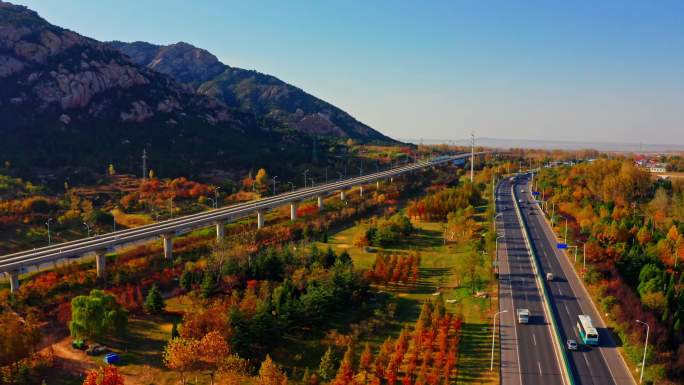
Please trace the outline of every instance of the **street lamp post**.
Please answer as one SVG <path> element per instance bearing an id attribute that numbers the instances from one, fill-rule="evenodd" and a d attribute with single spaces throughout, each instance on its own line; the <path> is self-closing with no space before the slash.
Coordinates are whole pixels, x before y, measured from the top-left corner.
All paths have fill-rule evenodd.
<path id="1" fill-rule="evenodd" d="M 291 182 L 287 182 L 290 186 L 291 187 L 291 191 L 294 191 L 295 187 L 295 185 Z"/>
<path id="2" fill-rule="evenodd" d="M 50 227 L 50 223 L 52 220 L 51 216 L 46 222 L 47 230 L 48 241 L 48 245 L 51 245 L 51 236 Z"/>
<path id="3" fill-rule="evenodd" d="M 307 185 L 307 174 L 309 173 L 309 169 L 308 169 L 303 172 L 304 178 L 304 186 L 306 189 Z"/>
<path id="4" fill-rule="evenodd" d="M 647 329 L 646 334 L 644 350 L 642 361 L 640 377 L 639 384 L 641 384 L 643 379 L 643 374 L 645 370 L 645 362 L 648 344 L 648 340 L 650 328 L 650 326 L 645 322 L 637 319 L 636 322 L 646 326 Z"/>
<path id="5" fill-rule="evenodd" d="M 494 322 L 492 334 L 491 356 L 490 371 L 494 370 L 493 369 L 494 351 L 495 340 L 496 320 L 497 315 L 501 314 L 502 313 L 507 313 L 507 310 L 503 310 L 496 313 L 495 313 L 493 321 Z"/>
<path id="6" fill-rule="evenodd" d="M 216 202 L 213 198 L 209 197 L 206 198 L 209 199 L 212 203 L 212 207 L 216 208 Z"/>
<path id="7" fill-rule="evenodd" d="M 567 243 L 567 239 L 568 227 L 568 221 L 566 216 L 565 221 L 565 228 L 564 243 L 568 244 Z"/>
<path id="8" fill-rule="evenodd" d="M 215 208 L 218 208 L 218 202 L 219 194 L 218 189 L 219 191 L 220 187 L 216 187 L 214 191 L 215 195 Z"/>
<path id="9" fill-rule="evenodd" d="M 503 215 L 503 213 L 499 213 L 494 216 L 494 229 L 496 233 L 496 226 L 497 222 L 496 218 Z"/>
<path id="10" fill-rule="evenodd" d="M 85 226 L 87 230 L 87 237 L 90 238 L 90 226 L 85 222 L 82 223 L 85 225 Z"/>
<path id="11" fill-rule="evenodd" d="M 279 176 L 275 176 L 272 178 L 273 184 L 273 195 L 276 195 L 276 182 L 277 184 L 276 180 L 278 177 Z"/>

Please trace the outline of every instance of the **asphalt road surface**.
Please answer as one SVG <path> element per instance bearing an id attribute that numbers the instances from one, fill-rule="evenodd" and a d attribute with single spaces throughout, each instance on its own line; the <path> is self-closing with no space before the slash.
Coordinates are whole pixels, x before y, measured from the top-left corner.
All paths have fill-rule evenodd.
<path id="1" fill-rule="evenodd" d="M 518 385 L 537 384 L 543 385 L 563 384 L 559 362 L 554 349 L 550 326 L 543 309 L 541 292 L 536 283 L 530 255 L 525 244 L 520 224 L 514 208 L 510 180 L 505 180 L 499 184 L 497 192 L 497 210 L 498 214 L 497 229 L 499 234 L 506 236 L 499 240 L 499 278 L 500 310 L 508 310 L 501 317 L 500 339 L 501 343 L 501 383 Z M 517 323 L 516 309 L 529 308 L 531 317 L 529 325 Z"/>

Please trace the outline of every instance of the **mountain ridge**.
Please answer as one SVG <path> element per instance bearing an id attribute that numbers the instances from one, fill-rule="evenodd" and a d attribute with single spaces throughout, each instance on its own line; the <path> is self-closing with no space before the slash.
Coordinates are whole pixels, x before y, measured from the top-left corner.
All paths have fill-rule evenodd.
<path id="1" fill-rule="evenodd" d="M 285 82 L 274 76 L 256 71 L 230 66 L 219 61 L 217 57 L 208 51 L 185 42 L 163 45 L 139 41 L 128 43 L 117 41 L 107 43 L 112 47 L 119 50 L 136 63 L 169 75 L 178 81 L 194 89 L 197 93 L 214 97 L 228 105 L 241 111 L 253 113 L 261 117 L 279 122 L 286 128 L 312 135 L 324 135 L 390 142 L 395 141 L 357 120 L 339 108 L 308 93 L 300 88 Z"/>

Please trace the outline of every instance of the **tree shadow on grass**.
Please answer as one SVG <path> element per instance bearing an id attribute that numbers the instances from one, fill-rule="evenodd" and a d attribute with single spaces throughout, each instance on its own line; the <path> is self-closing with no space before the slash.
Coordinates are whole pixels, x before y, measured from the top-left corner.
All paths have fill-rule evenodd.
<path id="1" fill-rule="evenodd" d="M 161 330 L 161 325 L 172 323 L 174 319 L 178 320 L 179 316 L 175 314 L 164 314 L 164 315 L 145 317 L 129 317 L 128 330 L 127 336 L 123 339 L 111 339 L 104 341 L 105 345 L 114 348 L 117 352 L 121 354 L 121 365 L 147 365 L 157 368 L 164 368 L 162 357 L 162 353 L 168 341 L 171 337 L 170 330 L 168 332 Z"/>
<path id="2" fill-rule="evenodd" d="M 490 366 L 491 330 L 489 325 L 485 323 L 463 323 L 461 331 L 461 338 L 459 346 L 459 356 L 457 368 L 457 379 L 456 383 L 460 384 L 485 382 L 490 375 L 489 366 Z"/>

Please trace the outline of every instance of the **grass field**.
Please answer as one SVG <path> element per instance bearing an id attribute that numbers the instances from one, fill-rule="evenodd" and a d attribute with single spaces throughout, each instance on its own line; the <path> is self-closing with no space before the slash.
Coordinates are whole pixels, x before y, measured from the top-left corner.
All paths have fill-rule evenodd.
<path id="1" fill-rule="evenodd" d="M 171 330 L 174 318 L 181 318 L 176 314 L 166 314 L 164 316 L 147 317 L 129 317 L 129 331 L 125 345 L 115 341 L 105 341 L 104 345 L 121 356 L 121 364 L 116 364 L 126 377 L 126 385 L 142 385 L 155 384 L 166 385 L 177 384 L 179 380 L 177 374 L 166 369 L 163 364 L 162 352 L 171 335 Z M 103 365 L 102 356 L 92 357 L 87 356 L 81 352 L 76 351 L 79 355 L 79 359 L 95 365 Z M 169 310 L 175 310 L 176 304 L 180 305 L 177 298 L 170 302 Z M 198 384 L 210 383 L 204 376 L 200 376 Z M 83 381 L 72 381 L 64 384 L 79 384 Z"/>
<path id="2" fill-rule="evenodd" d="M 448 310 L 463 315 L 464 321 L 460 346 L 457 384 L 498 384 L 498 371 L 489 372 L 491 333 L 490 325 L 492 310 L 497 304 L 495 300 L 490 300 L 496 287 L 491 277 L 481 277 L 485 283 L 483 289 L 491 295 L 488 299 L 474 297 L 469 287 L 458 287 L 457 259 L 463 257 L 468 249 L 468 245 L 443 245 L 442 224 L 433 222 L 413 222 L 418 232 L 402 243 L 394 247 L 380 250 L 399 253 L 415 250 L 421 253 L 421 269 L 419 282 L 416 286 L 393 285 L 378 288 L 396 294 L 397 298 L 396 324 L 370 339 L 372 343 L 379 344 L 389 335 L 397 336 L 403 325 L 414 323 L 418 318 L 422 302 L 433 297 L 434 292 L 440 291 L 445 300 L 456 300 L 455 304 L 446 304 Z M 360 224 L 339 232 L 330 236 L 328 243 L 318 243 L 318 247 L 323 249 L 330 246 L 337 252 L 347 251 L 351 256 L 357 269 L 364 270 L 372 266 L 375 259 L 375 253 L 354 246 L 354 240 L 366 231 L 366 225 Z M 487 258 L 485 271 L 491 271 L 488 267 L 490 263 Z"/>

